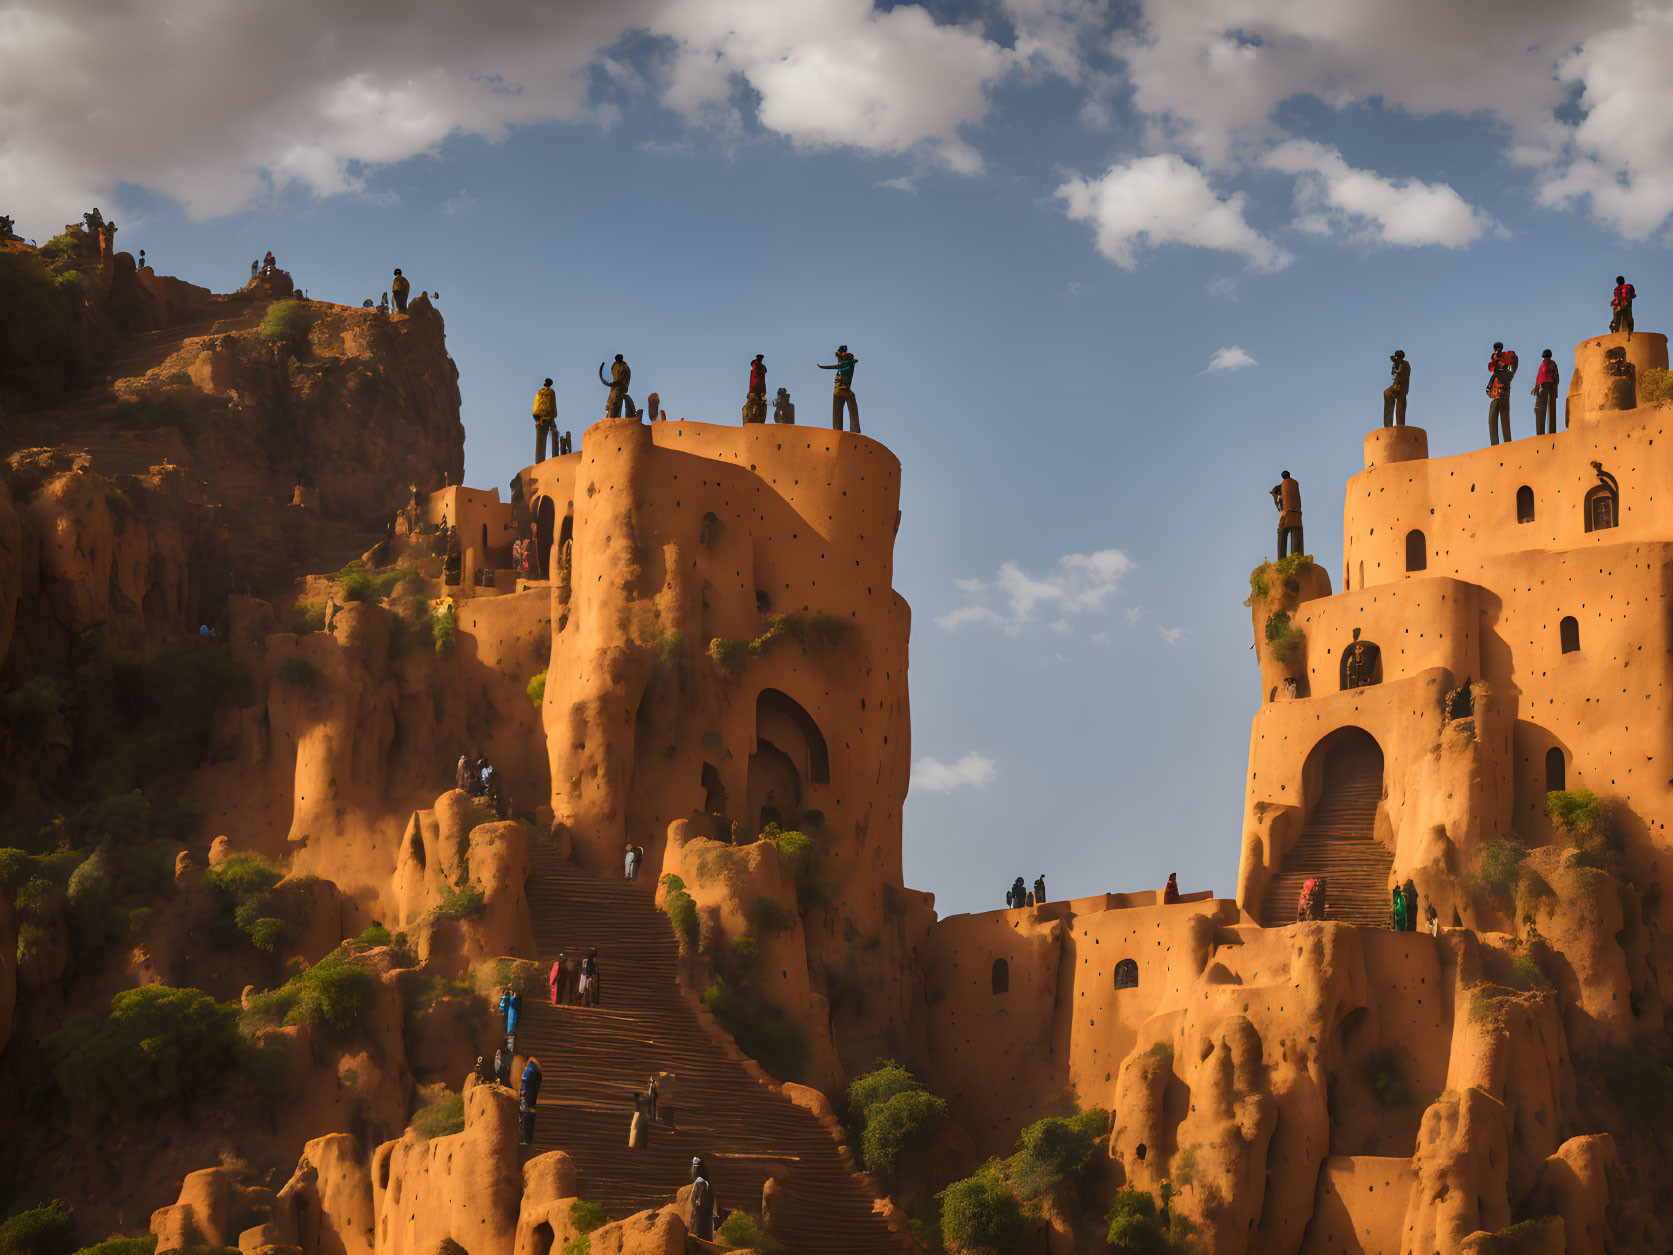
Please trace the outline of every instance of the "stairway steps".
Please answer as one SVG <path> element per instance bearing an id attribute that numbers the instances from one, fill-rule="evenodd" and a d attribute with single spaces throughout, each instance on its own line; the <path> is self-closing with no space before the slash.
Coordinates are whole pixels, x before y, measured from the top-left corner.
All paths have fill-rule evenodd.
<path id="1" fill-rule="evenodd" d="M 1269 882 L 1259 917 L 1264 927 L 1279 927 L 1295 922 L 1299 895 L 1306 879 L 1324 877 L 1327 882 L 1326 919 L 1368 927 L 1392 926 L 1389 886 L 1393 854 L 1374 837 L 1375 814 L 1382 797 L 1382 766 L 1380 760 L 1367 756 L 1327 764 L 1327 785 L 1297 841 Z"/>
<path id="2" fill-rule="evenodd" d="M 595 1007 L 553 1006 L 549 1000 L 526 1001 L 517 1039 L 519 1054 L 540 1056 L 544 1075 L 534 1137 L 536 1150 L 563 1149 L 576 1165 L 579 1193 L 616 1217 L 667 1203 L 688 1180 L 691 1157 L 705 1158 L 721 1208 L 760 1212 L 762 1187 L 771 1174 L 781 1178 L 772 1216 L 774 1235 L 792 1251 L 812 1254 L 903 1255 L 918 1248 L 890 1228 L 864 1184 L 839 1157 L 832 1135 L 811 1115 L 756 1079 L 703 1028 L 678 981 L 678 950 L 667 919 L 654 905 L 654 882 L 596 878 L 557 858 L 550 848 L 535 849 L 528 895 L 543 975 L 560 952 L 597 951 L 602 1001 Z M 652 1125 L 644 1148 L 628 1148 L 632 1096 L 656 1070 L 677 1076 L 672 1126 Z"/>

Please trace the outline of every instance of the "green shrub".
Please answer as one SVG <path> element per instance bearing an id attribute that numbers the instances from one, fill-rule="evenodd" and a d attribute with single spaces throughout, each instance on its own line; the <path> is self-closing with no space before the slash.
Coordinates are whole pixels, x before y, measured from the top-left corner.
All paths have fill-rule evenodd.
<path id="1" fill-rule="evenodd" d="M 1465 879 L 1471 888 L 1484 895 L 1504 913 L 1510 913 L 1514 908 L 1516 889 L 1521 877 L 1522 866 L 1527 850 L 1520 842 L 1510 838 L 1497 838 L 1483 844 L 1477 855 L 1477 871 Z"/>
<path id="2" fill-rule="evenodd" d="M 590 1234 L 602 1226 L 607 1218 L 604 1209 L 599 1203 L 577 1199 L 571 1203 L 569 1211 L 569 1224 L 583 1235 Z"/>
<path id="3" fill-rule="evenodd" d="M 717 1237 L 734 1249 L 759 1252 L 763 1255 L 778 1255 L 786 1249 L 765 1230 L 756 1216 L 741 1211 L 732 1211 L 717 1229 Z"/>
<path id="4" fill-rule="evenodd" d="M 478 885 L 466 885 L 461 887 L 444 886 L 442 902 L 435 907 L 433 913 L 438 917 L 459 920 L 478 917 L 486 913 L 485 893 Z"/>
<path id="5" fill-rule="evenodd" d="M 1091 1108 L 1072 1117 L 1048 1117 L 1025 1127 L 1006 1163 L 1007 1174 L 1020 1199 L 1029 1202 L 1076 1182 L 1090 1161 L 1099 1142 L 1109 1130 L 1110 1114 L 1101 1108 Z"/>
<path id="6" fill-rule="evenodd" d="M 900 1093 L 875 1106 L 868 1112 L 861 1144 L 862 1160 L 865 1167 L 886 1182 L 893 1182 L 902 1159 L 927 1150 L 946 1121 L 947 1103 L 921 1087 Z"/>
<path id="7" fill-rule="evenodd" d="M 585 1234 L 566 1240 L 562 1249 L 561 1255 L 591 1255 L 591 1249 L 590 1234 Z"/>
<path id="8" fill-rule="evenodd" d="M 445 998 L 474 998 L 478 996 L 475 986 L 466 980 L 451 978 L 439 973 L 424 973 L 417 970 L 401 972 L 400 985 L 408 1011 L 414 1013 L 426 1011 Z"/>
<path id="9" fill-rule="evenodd" d="M 118 992 L 111 1000 L 105 1016 L 82 1012 L 44 1040 L 48 1056 L 54 1058 L 53 1075 L 61 1091 L 97 1117 L 139 1115 L 175 1102 L 181 1093 L 197 1092 L 214 1083 L 236 1058 L 238 1047 L 238 1010 L 196 990 L 150 985 Z"/>
<path id="10" fill-rule="evenodd" d="M 300 601 L 293 604 L 290 614 L 290 629 L 294 634 L 301 635 L 323 631 L 326 623 L 326 603 Z"/>
<path id="11" fill-rule="evenodd" d="M 444 606 L 433 612 L 431 619 L 431 633 L 436 654 L 443 659 L 450 657 L 455 647 L 455 620 L 453 612 Z"/>
<path id="12" fill-rule="evenodd" d="M 670 920 L 681 954 L 688 956 L 695 953 L 698 945 L 700 928 L 695 902 L 683 888 L 666 892 L 663 908 Z"/>
<path id="13" fill-rule="evenodd" d="M 1597 844 L 1613 845 L 1615 836 L 1612 817 L 1607 803 L 1600 799 L 1588 788 L 1547 793 L 1545 813 L 1555 828 L 1578 846 L 1587 846 Z"/>
<path id="14" fill-rule="evenodd" d="M 339 586 L 344 602 L 366 602 L 372 599 L 374 590 L 371 578 L 363 571 L 348 575 L 340 580 Z"/>
<path id="15" fill-rule="evenodd" d="M 1295 659 L 1305 639 L 1303 632 L 1293 624 L 1290 614 L 1286 611 L 1278 611 L 1270 616 L 1265 625 L 1264 633 L 1272 659 L 1286 665 Z"/>
<path id="16" fill-rule="evenodd" d="M 1518 1222 L 1496 1232 L 1493 1236 L 1490 1248 L 1494 1255 L 1525 1255 L 1550 1249 L 1553 1229 L 1558 1222 L 1558 1217 L 1548 1215 Z"/>
<path id="17" fill-rule="evenodd" d="M 450 1093 L 415 1112 L 410 1123 L 413 1130 L 423 1138 L 430 1139 L 462 1132 L 465 1124 L 462 1094 Z"/>
<path id="18" fill-rule="evenodd" d="M 358 949 L 371 949 L 392 945 L 392 935 L 386 927 L 380 921 L 375 921 L 354 939 L 354 946 Z"/>
<path id="19" fill-rule="evenodd" d="M 74 1219 L 72 1210 L 59 1199 L 46 1205 L 18 1212 L 0 1223 L 0 1255 L 68 1255 L 73 1248 Z"/>
<path id="20" fill-rule="evenodd" d="M 534 707 L 539 708 L 543 707 L 547 676 L 547 672 L 543 670 L 528 681 L 525 692 Z"/>
<path id="21" fill-rule="evenodd" d="M 763 1003 L 738 997 L 721 981 L 705 990 L 704 1003 L 734 1039 L 739 1047 L 779 1080 L 799 1081 L 806 1070 L 808 1044 L 805 1032 L 776 1008 Z"/>
<path id="22" fill-rule="evenodd" d="M 76 250 L 78 246 L 76 237 L 68 233 L 61 233 L 49 239 L 39 250 L 40 257 L 48 261 L 55 260 L 70 254 Z"/>
<path id="23" fill-rule="evenodd" d="M 51 277 L 51 282 L 55 288 L 79 292 L 83 282 L 83 276 L 78 270 L 71 269 L 54 273 Z"/>
<path id="24" fill-rule="evenodd" d="M 348 947 L 340 948 L 313 965 L 296 972 L 278 990 L 252 997 L 247 1015 L 256 1026 L 264 1026 L 282 1022 L 288 1025 L 325 1025 L 340 1032 L 346 1032 L 356 1024 L 379 981 L 374 972 L 354 961 Z"/>
<path id="25" fill-rule="evenodd" d="M 708 641 L 707 652 L 718 669 L 727 673 L 735 672 L 748 658 L 758 657 L 780 641 L 790 640 L 799 644 L 808 652 L 828 648 L 840 642 L 852 628 L 847 620 L 825 612 L 792 612 L 770 616 L 765 632 L 753 640 L 745 642 L 716 637 Z"/>
<path id="26" fill-rule="evenodd" d="M 924 1088 L 907 1068 L 893 1060 L 878 1060 L 869 1070 L 849 1082 L 844 1095 L 844 1102 L 852 1141 L 857 1141 L 864 1128 L 867 1112 L 899 1094 Z"/>
<path id="27" fill-rule="evenodd" d="M 252 920 L 244 930 L 255 947 L 267 953 L 273 953 L 289 934 L 290 930 L 286 921 L 277 917 L 263 916 Z"/>
<path id="28" fill-rule="evenodd" d="M 314 315 L 307 302 L 299 300 L 281 300 L 270 306 L 260 327 L 260 335 L 264 341 L 282 345 L 298 353 L 306 346 L 314 321 Z"/>
<path id="29" fill-rule="evenodd" d="M 1108 1211 L 1106 1240 L 1113 1251 L 1126 1255 L 1169 1255 L 1173 1248 L 1157 1212 L 1154 1200 L 1149 1193 L 1132 1189 L 1121 1189 L 1115 1194 Z"/>
<path id="30" fill-rule="evenodd" d="M 313 690 L 323 678 L 323 674 L 317 666 L 309 660 L 300 656 L 293 656 L 284 660 L 277 669 L 277 677 L 281 682 L 307 690 Z"/>
<path id="31" fill-rule="evenodd" d="M 204 876 L 205 885 L 212 890 L 241 901 L 274 887 L 284 876 L 283 870 L 262 856 L 252 853 L 236 853 L 225 859 L 219 867 L 209 869 Z"/>
<path id="32" fill-rule="evenodd" d="M 685 660 L 685 651 L 683 633 L 676 629 L 660 637 L 656 643 L 655 654 L 657 661 L 665 665 L 678 665 Z"/>
<path id="33" fill-rule="evenodd" d="M 155 1255 L 157 1238 L 155 1234 L 132 1238 L 114 1238 L 80 1249 L 74 1255 Z"/>
<path id="34" fill-rule="evenodd" d="M 532 961 L 501 958 L 496 961 L 493 973 L 493 988 L 497 991 L 508 985 L 525 998 L 532 997 L 546 990 L 540 966 Z"/>
<path id="35" fill-rule="evenodd" d="M 1639 376 L 1637 390 L 1637 398 L 1640 405 L 1652 404 L 1673 401 L 1673 372 L 1665 368 L 1652 367 L 1643 371 Z"/>
<path id="36" fill-rule="evenodd" d="M 687 888 L 682 877 L 675 873 L 664 873 L 659 882 L 668 892 L 683 891 Z"/>
<path id="37" fill-rule="evenodd" d="M 942 1240 L 946 1248 L 972 1255 L 1007 1255 L 1021 1248 L 1026 1238 L 1026 1226 L 1022 1206 L 1003 1180 L 998 1161 L 990 1159 L 973 1175 L 950 1184 L 936 1196 L 941 1205 L 940 1224 Z"/>
<path id="38" fill-rule="evenodd" d="M 795 915 L 775 899 L 767 895 L 757 895 L 746 909 L 746 916 L 752 928 L 761 933 L 768 933 L 783 930 L 793 923 Z"/>
<path id="39" fill-rule="evenodd" d="M 743 936 L 734 938 L 731 943 L 733 958 L 738 967 L 746 974 L 752 973 L 760 959 L 760 944 L 754 937 Z"/>
<path id="40" fill-rule="evenodd" d="M 1386 1047 L 1371 1052 L 1367 1057 L 1364 1069 L 1364 1079 L 1376 1095 L 1380 1105 L 1385 1108 L 1401 1107 L 1411 1102 L 1412 1093 L 1406 1080 L 1401 1051 L 1393 1047 Z"/>
<path id="41" fill-rule="evenodd" d="M 36 675 L 0 700 L 0 712 L 16 737 L 25 740 L 32 739 L 42 731 L 48 722 L 59 714 L 62 708 L 62 694 L 56 680 L 50 675 Z"/>

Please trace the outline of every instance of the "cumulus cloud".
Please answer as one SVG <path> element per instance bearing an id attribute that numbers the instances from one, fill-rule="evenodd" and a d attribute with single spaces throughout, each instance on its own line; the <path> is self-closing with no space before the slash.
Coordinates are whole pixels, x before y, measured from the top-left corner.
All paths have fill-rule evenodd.
<path id="1" fill-rule="evenodd" d="M 955 579 L 954 585 L 972 601 L 936 618 L 937 625 L 950 632 L 969 625 L 995 626 L 1009 635 L 1016 635 L 1045 608 L 1055 615 L 1053 623 L 1067 625 L 1069 616 L 1101 611 L 1133 563 L 1121 550 L 1109 549 L 1089 554 L 1072 554 L 1061 557 L 1044 576 L 1032 576 L 1013 561 L 1002 564 L 993 580 Z"/>
<path id="2" fill-rule="evenodd" d="M 1257 360 L 1239 346 L 1222 346 L 1213 353 L 1207 365 L 1198 375 L 1240 369 L 1257 365 Z"/>
<path id="3" fill-rule="evenodd" d="M 1136 269 L 1140 249 L 1185 244 L 1244 256 L 1253 271 L 1277 271 L 1290 263 L 1292 255 L 1257 232 L 1244 218 L 1245 194 L 1241 192 L 1222 198 L 1214 189 L 1203 171 L 1177 154 L 1169 153 L 1135 158 L 1116 164 L 1095 180 L 1074 172 L 1055 191 L 1069 219 L 1091 225 L 1099 253 L 1125 270 Z"/>
<path id="4" fill-rule="evenodd" d="M 593 98 L 592 70 L 607 90 L 637 91 L 639 72 L 609 52 L 629 34 L 649 33 L 661 101 L 699 126 L 723 125 L 744 110 L 763 128 L 808 148 L 850 147 L 874 154 L 913 154 L 960 174 L 980 171 L 981 158 L 959 133 L 988 111 L 987 85 L 1013 65 L 1013 54 L 966 26 L 938 23 L 918 4 L 877 10 L 870 0 L 709 0 L 699 5 L 673 0 L 498 0 L 478 5 L 426 5 L 419 11 L 393 0 L 245 0 L 232 7 L 211 0 L 12 0 L 0 40 L 0 180 L 11 210 L 36 233 L 68 220 L 124 182 L 154 188 L 177 200 L 195 220 L 231 213 L 293 184 L 320 196 L 363 193 L 375 169 L 431 151 L 453 134 L 502 139 L 511 127 L 544 122 L 612 122 L 617 106 Z"/>
<path id="5" fill-rule="evenodd" d="M 1181 642 L 1187 635 L 1185 629 L 1178 627 L 1166 628 L 1158 627 L 1158 633 L 1165 644 L 1171 647 Z"/>
<path id="6" fill-rule="evenodd" d="M 1336 148 L 1308 141 L 1291 139 L 1262 154 L 1259 162 L 1266 168 L 1297 176 L 1295 196 L 1299 216 L 1293 226 L 1315 235 L 1345 235 L 1359 241 L 1401 246 L 1438 245 L 1451 248 L 1465 247 L 1495 225 L 1491 216 L 1471 206 L 1450 185 L 1413 179 L 1393 180 L 1349 165 Z"/>
<path id="7" fill-rule="evenodd" d="M 992 760 L 978 753 L 967 753 L 950 765 L 930 756 L 920 757 L 913 766 L 911 783 L 919 789 L 931 792 L 948 793 L 965 787 L 981 789 L 996 777 L 996 766 Z"/>

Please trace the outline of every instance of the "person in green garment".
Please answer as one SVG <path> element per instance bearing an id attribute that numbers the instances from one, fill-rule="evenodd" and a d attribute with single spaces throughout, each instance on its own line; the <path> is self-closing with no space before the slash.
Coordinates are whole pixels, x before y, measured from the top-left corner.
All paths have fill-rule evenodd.
<path id="1" fill-rule="evenodd" d="M 1407 931 L 1406 903 L 1402 887 L 1396 884 L 1392 889 L 1393 927 L 1395 931 Z"/>

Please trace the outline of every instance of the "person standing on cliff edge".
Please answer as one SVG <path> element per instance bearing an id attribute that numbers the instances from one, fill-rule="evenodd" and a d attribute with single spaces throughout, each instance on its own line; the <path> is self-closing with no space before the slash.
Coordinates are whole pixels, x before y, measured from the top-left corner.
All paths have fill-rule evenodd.
<path id="1" fill-rule="evenodd" d="M 1509 410 L 1509 390 L 1519 363 L 1514 350 L 1506 350 L 1502 342 L 1495 342 L 1494 351 L 1489 361 L 1490 380 L 1486 390 L 1490 399 L 1488 422 L 1491 446 L 1500 443 L 1500 432 L 1502 428 L 1504 443 L 1512 441 Z"/>
<path id="2" fill-rule="evenodd" d="M 393 272 L 392 289 L 396 311 L 405 315 L 410 284 L 408 280 L 404 277 L 400 268 L 395 268 Z"/>
<path id="3" fill-rule="evenodd" d="M 764 355 L 758 353 L 751 362 L 748 388 L 742 418 L 743 424 L 765 423 L 767 410 L 766 395 L 766 379 L 767 369 L 764 363 Z"/>
<path id="4" fill-rule="evenodd" d="M 1634 322 L 1632 309 L 1635 293 L 1633 285 L 1626 282 L 1624 276 L 1617 275 L 1611 306 L 1613 313 L 1610 329 L 1612 334 L 1624 330 L 1629 341 L 1634 327 Z"/>
<path id="5" fill-rule="evenodd" d="M 1279 512 L 1277 535 L 1277 558 L 1282 559 L 1285 555 L 1286 539 L 1290 542 L 1292 554 L 1301 555 L 1304 551 L 1301 501 L 1298 482 L 1292 478 L 1289 470 L 1283 470 L 1280 482 L 1269 491 Z"/>
<path id="6" fill-rule="evenodd" d="M 1406 359 L 1403 350 L 1396 350 L 1390 359 L 1393 383 L 1383 392 L 1384 404 L 1383 427 L 1404 426 L 1406 422 L 1406 408 L 1410 377 L 1410 364 Z"/>
<path id="7" fill-rule="evenodd" d="M 556 399 L 551 378 L 546 378 L 543 385 L 537 392 L 533 405 L 533 418 L 536 428 L 536 464 L 545 460 L 548 437 L 552 438 L 553 451 L 556 455 L 558 444 L 555 431 Z"/>
<path id="8" fill-rule="evenodd" d="M 836 371 L 833 394 L 833 429 L 843 431 L 843 412 L 846 405 L 852 431 L 858 435 L 861 431 L 858 415 L 857 401 L 852 390 L 852 381 L 857 358 L 849 352 L 847 345 L 839 345 L 836 351 L 837 363 L 830 365 L 816 364 L 817 368 Z"/>
<path id="9" fill-rule="evenodd" d="M 600 363 L 599 372 L 600 382 L 608 387 L 606 418 L 622 418 L 625 409 L 627 416 L 635 416 L 637 412 L 628 390 L 631 383 L 631 368 L 625 361 L 623 355 L 618 353 L 614 359 L 609 380 L 604 378 L 604 364 Z"/>
<path id="10" fill-rule="evenodd" d="M 1559 374 L 1550 349 L 1545 349 L 1542 354 L 1532 393 L 1535 398 L 1535 412 L 1536 434 L 1555 434 L 1557 430 L 1556 421 L 1556 408 Z"/>

